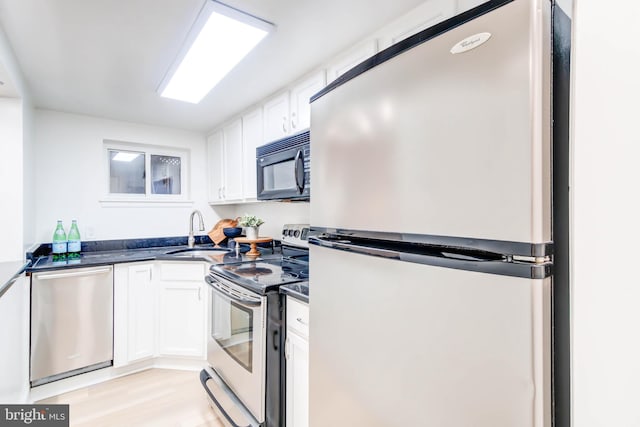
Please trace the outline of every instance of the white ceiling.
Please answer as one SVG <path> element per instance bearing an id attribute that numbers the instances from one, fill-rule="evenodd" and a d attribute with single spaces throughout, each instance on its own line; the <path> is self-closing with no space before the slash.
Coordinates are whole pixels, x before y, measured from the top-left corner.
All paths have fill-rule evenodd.
<path id="1" fill-rule="evenodd" d="M 322 64 L 387 23 L 425 1 L 418 0 L 227 0 L 227 4 L 276 24 L 278 30 L 268 37 L 197 105 L 161 98 L 156 90 L 205 0 L 0 0 L 0 24 L 12 46 L 37 107 L 134 122 L 152 124 L 202 131 L 207 131 Z"/>

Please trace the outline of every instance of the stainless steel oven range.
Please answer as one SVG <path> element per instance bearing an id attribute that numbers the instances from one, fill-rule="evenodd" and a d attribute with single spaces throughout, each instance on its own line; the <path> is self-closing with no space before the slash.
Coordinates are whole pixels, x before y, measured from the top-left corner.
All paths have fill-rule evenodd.
<path id="1" fill-rule="evenodd" d="M 200 379 L 214 409 L 233 427 L 247 426 L 278 427 L 284 423 L 284 399 L 281 394 L 284 375 L 282 350 L 283 346 L 283 319 L 279 286 L 308 280 L 308 246 L 307 239 L 309 225 L 284 225 L 281 239 L 282 257 L 213 265 L 205 279 L 209 287 L 209 320 L 207 353 L 208 365 L 200 372 Z"/>

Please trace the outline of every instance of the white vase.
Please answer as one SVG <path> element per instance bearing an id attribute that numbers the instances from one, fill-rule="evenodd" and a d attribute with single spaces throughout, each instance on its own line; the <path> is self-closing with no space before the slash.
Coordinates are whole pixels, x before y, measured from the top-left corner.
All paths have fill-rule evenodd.
<path id="1" fill-rule="evenodd" d="M 258 233 L 259 227 L 255 226 L 256 227 L 245 227 L 245 231 L 246 237 L 247 239 L 254 240 L 258 239 Z"/>

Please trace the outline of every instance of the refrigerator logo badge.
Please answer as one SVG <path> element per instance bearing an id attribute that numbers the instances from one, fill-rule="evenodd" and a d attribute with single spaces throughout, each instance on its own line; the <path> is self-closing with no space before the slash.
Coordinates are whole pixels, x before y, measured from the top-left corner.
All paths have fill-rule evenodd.
<path id="1" fill-rule="evenodd" d="M 488 41 L 491 36 L 491 33 L 483 32 L 468 37 L 458 43 L 451 48 L 450 52 L 453 54 L 457 54 L 469 51 L 478 47 Z"/>

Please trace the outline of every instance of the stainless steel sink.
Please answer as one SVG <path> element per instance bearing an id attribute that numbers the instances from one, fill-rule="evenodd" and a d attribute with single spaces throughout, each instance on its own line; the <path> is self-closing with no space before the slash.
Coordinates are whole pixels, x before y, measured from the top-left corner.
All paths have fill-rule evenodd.
<path id="1" fill-rule="evenodd" d="M 197 258 L 208 257 L 212 255 L 223 254 L 229 252 L 229 251 L 223 248 L 189 248 L 187 249 L 183 249 L 171 251 L 165 254 L 178 257 Z"/>

